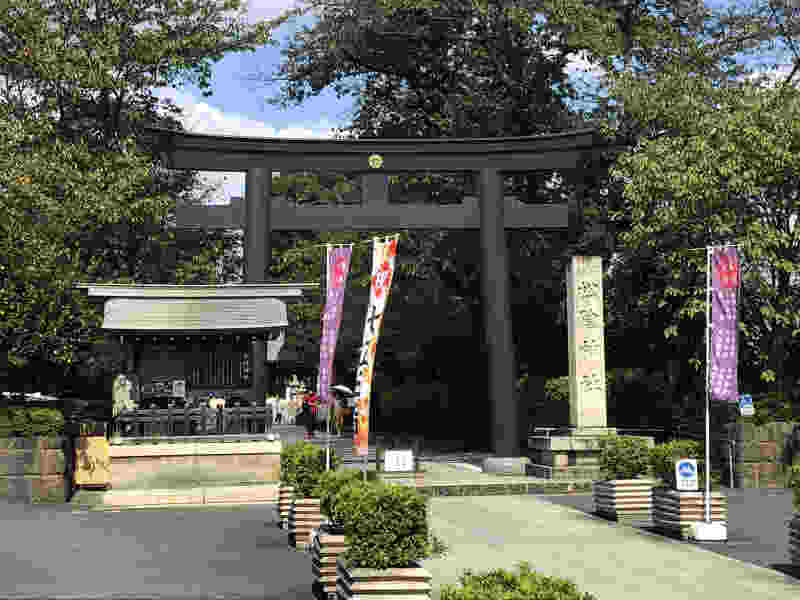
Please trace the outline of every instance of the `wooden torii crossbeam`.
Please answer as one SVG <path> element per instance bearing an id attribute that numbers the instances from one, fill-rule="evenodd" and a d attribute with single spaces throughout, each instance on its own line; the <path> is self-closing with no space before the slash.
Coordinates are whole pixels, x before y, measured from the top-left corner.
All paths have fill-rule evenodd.
<path id="1" fill-rule="evenodd" d="M 169 168 L 211 171 L 246 171 L 244 211 L 240 204 L 212 207 L 181 207 L 176 214 L 178 227 L 245 228 L 245 276 L 248 283 L 267 282 L 271 253 L 271 231 L 304 230 L 479 229 L 482 252 L 482 291 L 489 359 L 489 398 L 492 408 L 492 445 L 497 456 L 520 456 L 520 442 L 524 435 L 519 399 L 515 391 L 515 366 L 512 339 L 507 249 L 504 232 L 505 228 L 561 229 L 573 237 L 580 233 L 583 189 L 594 174 L 589 167 L 595 154 L 606 145 L 596 130 L 586 129 L 550 135 L 503 138 L 459 139 L 418 139 L 314 140 L 250 138 L 197 134 L 150 128 L 153 144 Z M 285 197 L 271 196 L 272 171 L 284 173 L 313 170 L 361 175 L 362 203 L 354 206 L 289 206 Z M 438 206 L 389 203 L 387 174 L 419 172 L 477 172 L 480 197 L 465 197 L 460 204 Z M 509 171 L 558 171 L 578 189 L 567 204 L 524 205 L 512 198 L 504 198 L 502 173 Z M 262 344 L 258 345 L 253 362 L 256 383 L 266 378 Z M 370 165 L 369 156 L 380 155 L 383 164 L 376 168 Z"/>

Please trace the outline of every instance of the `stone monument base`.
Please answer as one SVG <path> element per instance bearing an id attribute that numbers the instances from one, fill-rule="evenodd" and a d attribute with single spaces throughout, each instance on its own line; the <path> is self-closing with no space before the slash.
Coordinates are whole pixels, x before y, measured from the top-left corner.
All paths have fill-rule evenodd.
<path id="1" fill-rule="evenodd" d="M 528 447 L 532 464 L 528 466 L 529 474 L 535 477 L 558 480 L 602 480 L 600 465 L 600 440 L 607 435 L 617 434 L 616 428 L 599 427 L 567 428 L 553 431 L 551 435 L 536 435 L 528 437 Z"/>

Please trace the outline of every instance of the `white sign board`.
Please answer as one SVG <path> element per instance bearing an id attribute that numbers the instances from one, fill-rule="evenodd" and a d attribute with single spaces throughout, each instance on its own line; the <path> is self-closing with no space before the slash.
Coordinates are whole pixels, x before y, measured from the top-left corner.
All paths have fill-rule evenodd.
<path id="1" fill-rule="evenodd" d="M 185 380 L 173 380 L 172 385 L 172 397 L 185 398 L 186 392 L 186 384 Z"/>
<path id="2" fill-rule="evenodd" d="M 387 450 L 384 454 L 384 471 L 391 472 L 410 472 L 414 470 L 413 450 Z"/>
<path id="3" fill-rule="evenodd" d="M 739 404 L 740 412 L 741 416 L 754 416 L 754 409 L 752 401 L 752 395 L 744 394 L 740 396 Z"/>
<path id="4" fill-rule="evenodd" d="M 675 462 L 675 472 L 678 491 L 698 491 L 697 463 L 696 459 L 682 459 Z"/>

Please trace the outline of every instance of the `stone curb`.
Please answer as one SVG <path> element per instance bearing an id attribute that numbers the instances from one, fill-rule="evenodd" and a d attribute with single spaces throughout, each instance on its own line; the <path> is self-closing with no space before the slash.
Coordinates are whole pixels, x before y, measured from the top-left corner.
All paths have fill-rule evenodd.
<path id="1" fill-rule="evenodd" d="M 269 490 L 253 490 L 253 486 L 230 486 L 223 488 L 192 488 L 176 490 L 131 490 L 103 491 L 80 489 L 76 492 L 70 504 L 77 508 L 85 510 L 121 510 L 146 508 L 187 507 L 193 506 L 202 507 L 250 505 L 272 505 L 278 502 L 277 485 L 273 485 Z M 423 495 L 429 497 L 484 496 L 499 495 L 541 495 L 565 493 L 585 493 L 591 491 L 591 481 L 582 482 L 512 481 L 486 484 L 467 481 L 413 486 Z M 252 499 L 246 499 L 247 491 L 254 492 Z M 209 502 L 209 496 L 215 499 Z M 271 493 L 274 486 L 276 491 Z"/>

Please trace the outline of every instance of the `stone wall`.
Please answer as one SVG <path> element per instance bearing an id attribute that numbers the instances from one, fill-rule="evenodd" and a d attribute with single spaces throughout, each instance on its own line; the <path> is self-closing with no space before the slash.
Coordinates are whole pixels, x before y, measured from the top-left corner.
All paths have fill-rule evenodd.
<path id="1" fill-rule="evenodd" d="M 189 436 L 181 440 L 174 438 L 165 441 L 153 439 L 142 442 L 130 442 L 125 440 L 110 447 L 112 489 L 161 489 L 276 482 L 279 480 L 281 442 L 261 440 L 222 441 L 208 440 Z"/>
<path id="2" fill-rule="evenodd" d="M 733 454 L 734 470 L 734 483 L 736 488 L 759 488 L 786 487 L 789 474 L 789 466 L 800 463 L 800 453 L 792 447 L 792 432 L 797 423 L 776 422 L 766 424 L 760 427 L 747 423 L 733 423 L 726 426 L 728 438 L 736 440 Z M 727 448 L 722 444 L 718 446 L 721 460 L 721 468 L 722 482 L 727 483 L 730 478 L 729 472 L 729 453 Z"/>
<path id="3" fill-rule="evenodd" d="M 67 437 L 36 437 L 31 439 L 21 438 L 0 438 L 0 500 L 18 503 L 63 502 L 68 501 L 72 492 L 73 453 L 71 439 Z"/>

